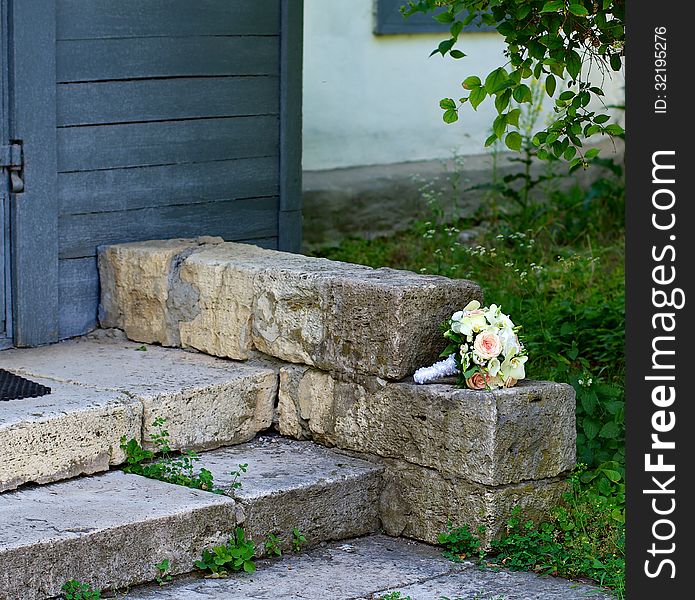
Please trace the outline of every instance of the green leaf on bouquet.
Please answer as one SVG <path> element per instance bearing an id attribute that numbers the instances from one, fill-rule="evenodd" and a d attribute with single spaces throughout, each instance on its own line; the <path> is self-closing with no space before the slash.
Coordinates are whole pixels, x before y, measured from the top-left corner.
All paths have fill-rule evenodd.
<path id="1" fill-rule="evenodd" d="M 452 354 L 458 350 L 459 346 L 459 344 L 451 343 L 453 344 L 450 344 L 443 350 L 439 356 L 442 357 L 446 357 Z"/>

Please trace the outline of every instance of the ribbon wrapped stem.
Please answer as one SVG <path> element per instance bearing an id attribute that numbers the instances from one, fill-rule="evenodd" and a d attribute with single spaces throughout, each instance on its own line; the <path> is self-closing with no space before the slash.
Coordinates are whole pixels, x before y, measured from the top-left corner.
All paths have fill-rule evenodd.
<path id="1" fill-rule="evenodd" d="M 455 355 L 451 354 L 446 359 L 439 361 L 428 367 L 424 367 L 417 370 L 413 376 L 415 383 L 420 384 L 428 383 L 448 376 L 457 375 L 459 371 L 456 365 Z"/>

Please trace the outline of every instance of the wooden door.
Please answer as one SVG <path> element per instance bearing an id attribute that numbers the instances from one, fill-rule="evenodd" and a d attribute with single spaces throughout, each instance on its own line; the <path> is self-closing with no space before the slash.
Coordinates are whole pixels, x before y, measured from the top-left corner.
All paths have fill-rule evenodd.
<path id="1" fill-rule="evenodd" d="M 82 334 L 96 327 L 99 287 L 96 256 L 98 245 L 140 240 L 209 235 L 294 251 L 299 249 L 301 174 L 301 64 L 302 0 L 0 0 L 10 5 L 10 136 L 23 146 L 25 187 L 12 208 L 14 335 L 16 345 L 38 345 Z"/>
<path id="2" fill-rule="evenodd" d="M 9 276 L 10 268 L 9 217 L 9 169 L 0 165 L 0 350 L 11 345 L 11 310 Z M 8 85 L 8 59 L 9 55 L 7 9 L 6 0 L 0 0 L 0 148 L 9 148 Z M 5 158 L 0 154 L 0 158 Z"/>

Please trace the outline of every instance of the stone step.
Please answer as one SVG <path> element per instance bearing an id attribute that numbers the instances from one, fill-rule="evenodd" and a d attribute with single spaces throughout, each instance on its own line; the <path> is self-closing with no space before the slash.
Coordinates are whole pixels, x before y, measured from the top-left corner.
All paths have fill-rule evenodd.
<path id="1" fill-rule="evenodd" d="M 260 549 L 269 532 L 286 540 L 296 526 L 306 538 L 308 547 L 326 541 L 367 534 L 378 529 L 378 500 L 381 484 L 381 467 L 309 443 L 264 436 L 249 443 L 201 454 L 200 465 L 211 469 L 216 485 L 226 491 L 222 494 L 195 490 L 117 471 L 0 494 L 0 600 L 37 600 L 57 596 L 66 580 L 75 579 L 102 589 L 118 589 L 154 580 L 158 572 L 155 565 L 168 558 L 173 574 L 192 572 L 204 549 L 226 542 L 237 525 L 242 525 Z M 248 464 L 247 474 L 242 474 L 240 489 L 229 488 L 234 478 L 229 474 L 241 464 Z"/>
<path id="2" fill-rule="evenodd" d="M 203 239 L 160 240 L 105 246 L 98 251 L 101 288 L 100 325 L 122 329 L 133 340 L 194 348 L 209 354 L 242 360 L 248 358 L 254 349 L 282 360 L 315 366 L 322 369 L 372 374 L 389 379 L 400 379 L 435 361 L 443 344 L 438 325 L 472 300 L 483 298 L 479 286 L 472 282 L 384 268 L 379 269 L 260 248 L 252 245 Z"/>
<path id="3" fill-rule="evenodd" d="M 241 511 L 239 518 L 249 535 L 256 540 L 263 540 L 270 533 L 280 538 L 284 549 L 291 547 L 291 533 L 295 527 L 305 536 L 309 546 L 323 541 L 341 539 L 375 531 L 380 526 L 379 501 L 382 488 L 383 466 L 308 442 L 301 442 L 274 435 L 261 435 L 249 443 L 204 453 L 200 465 L 215 474 L 215 483 L 238 501 Z M 229 490 L 235 478 L 231 473 L 243 464 L 248 465 L 247 471 L 240 476 L 241 488 Z"/>
<path id="4" fill-rule="evenodd" d="M 39 348 L 6 350 L 0 353 L 0 367 L 39 381 L 53 389 L 51 394 L 39 398 L 0 402 L 0 447 L 5 458 L 0 464 L 0 492 L 31 482 L 42 483 L 105 470 L 125 460 L 118 444 L 121 436 L 141 442 L 151 437 L 155 418 L 164 417 L 173 449 L 207 449 L 245 442 L 272 425 L 278 385 L 277 368 L 261 362 L 240 363 L 182 350 L 134 343 L 113 332 L 101 331 L 94 335 Z"/>
<path id="5" fill-rule="evenodd" d="M 307 366 L 285 365 L 280 370 L 278 425 L 280 434 L 381 458 L 386 468 L 381 517 L 385 531 L 392 535 L 402 535 L 434 543 L 450 521 L 456 526 L 486 527 L 486 543 L 501 533 L 513 508 L 519 505 L 528 518 L 543 519 L 567 491 L 566 475 L 575 466 L 575 391 L 567 384 L 526 380 L 513 387 L 487 391 L 477 391 L 441 384 L 417 385 L 411 381 L 391 382 L 375 377 L 327 373 Z"/>
<path id="6" fill-rule="evenodd" d="M 373 535 L 345 542 L 335 543 L 304 553 L 259 561 L 254 575 L 238 574 L 225 579 L 206 579 L 199 577 L 184 577 L 162 587 L 153 585 L 130 590 L 127 596 L 128 600 L 281 600 L 292 598 L 307 600 L 375 600 L 389 593 L 400 592 L 402 600 L 441 600 L 445 598 L 468 600 L 575 600 L 579 599 L 610 600 L 613 596 L 593 586 L 556 578 L 542 577 L 529 573 L 518 573 L 478 568 L 470 562 L 454 563 L 442 557 L 440 549 L 427 545 L 381 535 Z"/>

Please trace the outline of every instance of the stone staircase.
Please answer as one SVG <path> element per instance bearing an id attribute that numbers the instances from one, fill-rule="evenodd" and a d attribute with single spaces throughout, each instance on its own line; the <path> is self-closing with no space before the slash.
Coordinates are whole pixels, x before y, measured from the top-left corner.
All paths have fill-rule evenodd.
<path id="1" fill-rule="evenodd" d="M 481 293 L 474 283 L 307 258 L 208 238 L 134 243 L 102 248 L 99 260 L 102 287 L 101 330 L 81 338 L 41 348 L 8 350 L 0 353 L 0 366 L 51 387 L 51 395 L 0 404 L 0 542 L 0 600 L 57 597 L 64 582 L 74 578 L 104 589 L 123 588 L 154 580 L 158 561 L 169 560 L 174 574 L 190 573 L 204 549 L 226 541 L 239 524 L 261 549 L 268 533 L 286 538 L 296 526 L 312 545 L 378 532 L 434 543 L 448 523 L 486 526 L 486 542 L 498 534 L 515 504 L 531 516 L 542 517 L 566 489 L 565 477 L 574 465 L 574 392 L 570 386 L 525 380 L 515 388 L 479 393 L 441 384 L 417 387 L 409 377 L 416 368 L 434 362 L 441 345 L 438 323 Z M 157 418 L 164 418 L 171 449 L 200 451 L 199 467 L 209 468 L 223 493 L 195 490 L 117 471 L 125 460 L 120 439 L 132 439 L 150 449 Z M 249 464 L 237 490 L 231 474 L 241 464 Z"/>
<path id="2" fill-rule="evenodd" d="M 95 335 L 37 349 L 5 351 L 1 356 L 3 367 L 49 386 L 53 393 L 43 397 L 4 403 L 0 408 L 0 445 L 7 457 L 0 468 L 0 599 L 27 599 L 56 597 L 67 580 L 76 579 L 104 589 L 116 589 L 154 580 L 158 561 L 169 559 L 174 574 L 190 572 L 204 549 L 226 542 L 238 524 L 260 545 L 270 532 L 287 542 L 295 526 L 306 538 L 309 546 L 377 531 L 383 466 L 313 444 L 259 433 L 272 425 L 278 385 L 277 368 L 258 361 L 243 364 L 176 349 L 134 343 L 109 331 Z M 145 444 L 154 432 L 152 421 L 165 417 L 171 448 L 204 450 L 196 467 L 210 470 L 223 495 L 187 488 L 116 471 L 85 477 L 122 463 L 121 435 Z M 242 487 L 235 490 L 231 474 L 241 464 L 250 465 L 240 479 Z"/>

